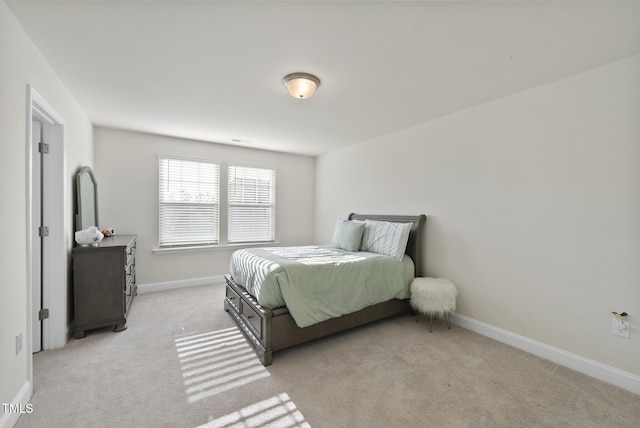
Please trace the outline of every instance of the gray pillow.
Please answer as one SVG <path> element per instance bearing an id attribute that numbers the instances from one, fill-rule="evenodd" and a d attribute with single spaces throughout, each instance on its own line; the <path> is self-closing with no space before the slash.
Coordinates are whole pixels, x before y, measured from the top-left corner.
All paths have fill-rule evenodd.
<path id="1" fill-rule="evenodd" d="M 332 246 L 338 248 L 348 251 L 355 252 L 359 250 L 365 226 L 364 222 L 343 220 L 338 220 L 334 234 Z"/>

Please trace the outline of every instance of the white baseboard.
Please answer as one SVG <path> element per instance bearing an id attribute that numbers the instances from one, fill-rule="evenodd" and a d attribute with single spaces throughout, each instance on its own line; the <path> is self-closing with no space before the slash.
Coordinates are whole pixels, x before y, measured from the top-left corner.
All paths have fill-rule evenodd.
<path id="1" fill-rule="evenodd" d="M 619 387 L 640 395 L 640 376 L 632 374 L 554 347 L 479 321 L 459 314 L 452 314 L 451 319 L 453 323 L 466 329 L 509 345 L 592 377 Z"/>
<path id="2" fill-rule="evenodd" d="M 153 292 L 162 291 L 181 288 L 225 282 L 224 275 L 214 276 L 179 280 L 145 284 L 138 284 L 138 294 L 143 294 Z"/>
<path id="3" fill-rule="evenodd" d="M 9 411 L 4 413 L 0 419 L 0 428 L 12 428 L 16 423 L 22 413 L 29 412 L 31 408 L 26 406 L 29 404 L 31 396 L 31 386 L 29 381 L 26 381 L 23 385 L 18 393 L 11 403 L 6 403 L 13 406 L 18 405 L 17 411 Z M 2 406 L 2 411 L 4 412 L 4 406 Z"/>

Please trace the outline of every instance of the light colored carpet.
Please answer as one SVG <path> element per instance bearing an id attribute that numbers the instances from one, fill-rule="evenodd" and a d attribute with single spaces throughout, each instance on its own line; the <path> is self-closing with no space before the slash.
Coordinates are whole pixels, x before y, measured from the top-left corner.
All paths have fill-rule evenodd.
<path id="1" fill-rule="evenodd" d="M 640 396 L 599 381 L 455 326 L 449 331 L 441 320 L 434 322 L 432 334 L 424 317 L 418 325 L 412 316 L 397 317 L 275 353 L 272 365 L 264 369 L 223 308 L 224 284 L 215 284 L 136 296 L 125 332 L 115 333 L 106 328 L 89 332 L 83 340 L 71 339 L 65 348 L 34 355 L 34 380 L 33 413 L 22 415 L 15 427 L 258 427 L 405 427 L 422 426 L 463 427 L 638 427 L 640 423 Z"/>

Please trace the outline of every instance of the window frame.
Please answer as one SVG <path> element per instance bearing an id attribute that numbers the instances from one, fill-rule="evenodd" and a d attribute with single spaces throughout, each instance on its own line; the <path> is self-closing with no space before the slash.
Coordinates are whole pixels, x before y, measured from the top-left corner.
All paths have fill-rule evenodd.
<path id="1" fill-rule="evenodd" d="M 276 241 L 277 174 L 277 170 L 273 168 L 237 163 L 230 163 L 226 165 L 227 183 L 227 243 L 231 245 L 240 245 L 258 243 L 271 243 Z M 245 210 L 266 211 L 266 218 L 265 222 L 269 223 L 267 227 L 257 229 L 255 235 L 243 239 L 240 231 L 238 237 L 232 236 L 236 228 L 231 223 L 240 216 L 233 216 L 231 210 L 235 208 L 245 208 Z M 232 201 L 233 196 L 232 185 L 232 176 L 239 176 L 235 171 L 244 169 L 254 171 L 239 178 L 248 182 L 256 180 L 255 190 L 252 194 L 250 190 L 251 185 L 241 186 L 245 196 L 248 194 L 248 199 L 255 199 L 255 201 L 237 200 Z M 248 216 L 244 219 L 238 219 L 241 223 L 248 224 L 254 223 L 262 216 L 258 215 L 253 217 Z M 267 190 L 260 190 L 258 183 L 261 176 L 271 176 L 264 180 Z M 261 197 L 266 197 L 268 201 L 260 202 Z"/>
<path id="2" fill-rule="evenodd" d="M 199 162 L 218 165 L 218 212 L 217 219 L 218 223 L 217 242 L 206 243 L 188 242 L 177 244 L 161 244 L 161 190 L 159 187 L 158 198 L 158 225 L 157 248 L 151 250 L 155 253 L 190 252 L 194 251 L 221 250 L 232 248 L 239 248 L 278 245 L 276 237 L 277 203 L 277 169 L 272 167 L 214 160 L 203 158 L 197 158 L 169 155 L 158 155 L 158 183 L 160 188 L 161 160 L 170 160 Z M 272 235 L 269 240 L 246 240 L 234 242 L 229 242 L 230 215 L 229 182 L 230 169 L 239 167 L 270 171 L 273 177 L 271 186 L 273 194 L 270 206 L 272 218 Z"/>
<path id="3" fill-rule="evenodd" d="M 220 244 L 220 237 L 221 194 L 220 193 L 222 164 L 217 161 L 174 156 L 158 155 L 158 162 L 158 244 L 159 248 L 169 248 L 202 247 Z M 171 185 L 172 181 L 179 182 L 174 191 L 185 192 L 184 184 L 188 183 L 189 179 L 194 180 L 204 175 L 197 171 L 189 170 L 180 174 L 181 179 L 172 180 L 168 175 L 163 175 L 163 162 L 170 163 L 175 162 L 174 168 L 184 167 L 187 163 L 195 164 L 204 168 L 212 167 L 214 171 L 209 171 L 208 177 L 212 180 L 211 185 L 211 193 L 212 203 L 202 202 L 202 193 L 197 194 L 206 188 L 206 181 L 199 180 L 196 185 L 187 186 L 187 192 L 194 192 L 190 202 L 175 200 L 167 200 L 166 188 Z M 171 228 L 171 217 L 173 213 L 177 218 L 179 210 L 184 210 L 183 219 L 176 219 L 173 228 L 180 228 L 184 226 L 180 222 L 198 221 L 207 216 L 213 216 L 213 223 L 211 227 L 211 232 L 205 235 L 204 239 L 193 239 L 194 233 L 188 234 L 189 227 L 185 227 L 186 234 L 177 232 L 172 234 L 168 231 L 163 231 L 164 226 L 169 223 L 167 227 Z M 166 174 L 172 174 L 168 170 Z M 163 219 L 169 218 L 168 222 Z M 179 239 L 182 235 L 183 239 Z"/>

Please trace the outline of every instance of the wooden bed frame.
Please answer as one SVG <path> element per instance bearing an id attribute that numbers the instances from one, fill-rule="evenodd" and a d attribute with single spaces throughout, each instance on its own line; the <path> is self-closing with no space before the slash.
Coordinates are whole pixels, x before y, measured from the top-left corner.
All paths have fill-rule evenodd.
<path id="1" fill-rule="evenodd" d="M 368 307 L 353 313 L 325 321 L 303 328 L 298 327 L 286 307 L 278 308 L 272 310 L 261 307 L 254 298 L 235 282 L 231 276 L 226 275 L 226 293 L 224 301 L 224 310 L 230 313 L 245 335 L 254 346 L 262 365 L 267 366 L 272 363 L 272 352 L 333 334 L 342 331 L 403 313 L 410 314 L 412 310 L 408 300 L 394 299 Z M 412 225 L 405 253 L 414 261 L 416 277 L 421 276 L 421 239 L 426 216 L 360 215 L 351 213 L 349 220 L 371 220 L 397 222 L 410 222 Z"/>

